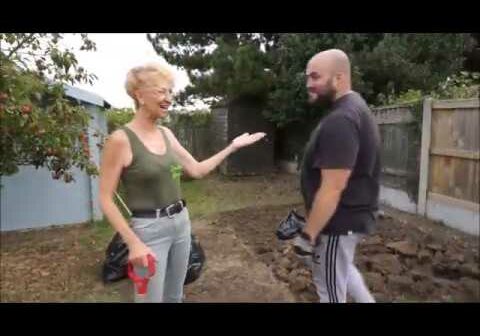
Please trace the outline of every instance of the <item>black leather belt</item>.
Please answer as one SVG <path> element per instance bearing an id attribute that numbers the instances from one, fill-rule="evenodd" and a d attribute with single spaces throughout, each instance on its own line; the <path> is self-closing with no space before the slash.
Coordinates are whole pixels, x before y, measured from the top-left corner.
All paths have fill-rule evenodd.
<path id="1" fill-rule="evenodd" d="M 167 216 L 171 218 L 176 214 L 182 211 L 185 206 L 186 208 L 186 201 L 182 199 L 165 207 L 161 209 L 143 210 L 132 210 L 132 217 L 145 218 L 154 218 Z"/>

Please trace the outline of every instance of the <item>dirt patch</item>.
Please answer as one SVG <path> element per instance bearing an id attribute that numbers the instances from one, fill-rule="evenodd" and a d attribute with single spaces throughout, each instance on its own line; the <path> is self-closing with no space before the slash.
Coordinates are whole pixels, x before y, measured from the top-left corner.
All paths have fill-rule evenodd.
<path id="1" fill-rule="evenodd" d="M 61 302 L 122 301 L 120 290 L 123 284 L 114 284 L 107 290 L 100 280 L 101 263 L 103 262 L 105 244 L 104 241 L 106 234 L 99 234 L 99 229 L 90 224 L 23 232 L 1 234 L 1 262 L 0 266 L 1 286 L 1 302 Z M 104 230 L 108 232 L 108 226 Z"/>
<path id="2" fill-rule="evenodd" d="M 480 300 L 479 249 L 478 238 L 466 235 L 437 223 L 388 208 L 384 208 L 385 215 L 379 218 L 377 233 L 368 237 L 358 246 L 356 264 L 364 275 L 368 285 L 379 302 L 408 301 L 476 301 Z M 294 255 L 290 242 L 279 242 L 274 234 L 279 222 L 292 207 L 274 206 L 260 209 L 244 209 L 219 215 L 217 221 L 226 223 L 234 228 L 236 233 L 242 240 L 272 271 L 278 279 L 286 283 L 294 294 L 297 301 L 317 301 L 316 294 L 311 281 L 311 271 Z"/>
<path id="3" fill-rule="evenodd" d="M 193 230 L 201 242 L 207 256 L 207 262 L 200 279 L 185 288 L 186 302 L 294 302 L 295 300 L 287 285 L 275 277 L 270 268 L 261 261 L 256 256 L 244 243 L 230 226 L 216 220 L 206 220 L 193 223 Z"/>

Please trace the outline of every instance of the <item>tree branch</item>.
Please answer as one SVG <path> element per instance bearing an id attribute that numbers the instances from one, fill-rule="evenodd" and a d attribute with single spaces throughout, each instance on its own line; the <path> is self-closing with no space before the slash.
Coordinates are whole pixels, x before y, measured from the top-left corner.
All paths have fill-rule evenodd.
<path id="1" fill-rule="evenodd" d="M 20 41 L 16 47 L 12 49 L 7 57 L 7 59 L 11 59 L 9 58 L 26 43 L 30 41 L 28 40 L 31 40 L 35 34 L 36 33 L 30 33 L 29 36 L 25 38 L 21 41 Z"/>

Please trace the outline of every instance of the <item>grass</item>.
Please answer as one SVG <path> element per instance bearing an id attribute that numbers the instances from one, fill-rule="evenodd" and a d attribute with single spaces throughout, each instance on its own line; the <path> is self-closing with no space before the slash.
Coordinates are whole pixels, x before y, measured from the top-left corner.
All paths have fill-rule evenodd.
<path id="1" fill-rule="evenodd" d="M 253 177 L 233 178 L 218 176 L 213 176 L 206 179 L 186 181 L 182 181 L 182 192 L 183 196 L 187 201 L 191 217 L 193 219 L 201 218 L 216 213 L 241 209 L 248 207 L 271 205 L 291 204 L 301 201 L 299 192 L 293 190 L 291 185 L 274 184 L 268 178 L 262 177 Z"/>
<path id="2" fill-rule="evenodd" d="M 206 185 L 205 180 L 191 181 L 186 181 L 181 184 L 183 198 L 187 200 L 189 210 L 191 218 L 196 218 L 205 216 L 215 211 L 217 204 L 215 198 L 211 195 L 205 193 Z"/>
<path id="3" fill-rule="evenodd" d="M 257 206 L 289 204 L 300 202 L 300 197 L 299 193 L 292 189 L 292 183 L 280 184 L 278 182 L 274 183 L 270 178 L 260 176 L 236 178 L 214 175 L 207 178 L 199 180 L 187 180 L 181 182 L 182 197 L 186 199 L 191 219 L 195 220 L 207 217 L 213 214 L 228 211 Z M 91 224 L 91 232 L 87 235 L 80 237 L 80 243 L 85 246 L 90 246 L 93 239 L 96 246 L 106 246 L 111 239 L 114 233 L 113 229 L 106 219 Z"/>
<path id="4" fill-rule="evenodd" d="M 96 292 L 89 293 L 79 297 L 74 301 L 78 302 L 93 303 L 98 302 L 117 303 L 121 303 L 126 301 L 125 295 L 126 294 L 122 295 L 122 290 L 125 291 L 125 287 L 127 284 L 123 281 L 118 282 L 106 285 L 104 289 L 100 292 L 96 291 Z"/>
<path id="5" fill-rule="evenodd" d="M 99 243 L 105 243 L 109 241 L 113 235 L 114 233 L 113 227 L 109 224 L 107 220 L 103 220 L 103 221 L 96 222 L 92 224 L 93 227 L 92 231 L 92 235 L 96 237 L 99 241 Z"/>
<path id="6" fill-rule="evenodd" d="M 93 245 L 98 246 L 107 246 L 114 234 L 114 229 L 109 223 L 106 218 L 104 220 L 98 221 L 88 224 L 88 230 L 86 234 L 82 235 L 78 238 L 78 242 L 85 247 L 91 247 L 93 241 Z"/>

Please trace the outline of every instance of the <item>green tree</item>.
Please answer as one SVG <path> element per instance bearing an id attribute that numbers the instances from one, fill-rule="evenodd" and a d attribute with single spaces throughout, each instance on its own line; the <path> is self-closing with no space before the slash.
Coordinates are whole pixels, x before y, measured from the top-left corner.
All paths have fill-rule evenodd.
<path id="1" fill-rule="evenodd" d="M 1 130 L 0 145 L 0 176 L 15 174 L 21 165 L 33 165 L 37 167 L 47 167 L 52 173 L 52 177 L 56 179 L 63 178 L 66 183 L 73 180 L 71 169 L 75 166 L 85 170 L 90 174 L 96 173 L 96 167 L 90 160 L 87 130 L 89 122 L 89 115 L 85 109 L 66 98 L 64 92 L 64 84 L 90 83 L 96 78 L 79 65 L 74 53 L 60 47 L 63 34 L 45 34 L 41 33 L 21 34 L 2 34 L 0 36 L 0 126 Z M 81 50 L 95 50 L 95 45 L 86 34 L 81 34 Z"/>
<path id="2" fill-rule="evenodd" d="M 243 33 L 239 34 L 231 33 L 163 33 L 159 34 L 149 34 L 148 38 L 158 54 L 162 56 L 170 63 L 187 71 L 193 85 L 187 87 L 185 91 L 180 94 L 177 100 L 180 104 L 188 103 L 195 99 L 208 99 L 212 98 L 229 100 L 244 96 L 266 97 L 271 88 L 273 77 L 269 68 L 272 64 L 269 51 L 273 50 L 281 34 Z"/>
<path id="3" fill-rule="evenodd" d="M 369 82 L 372 91 L 366 93 L 367 100 L 372 104 L 383 104 L 389 96 L 395 96 L 410 90 L 432 91 L 449 76 L 459 72 L 463 66 L 467 34 L 385 34 L 383 38 L 371 52 L 358 55 L 358 60 L 364 81 Z"/>
<path id="4" fill-rule="evenodd" d="M 350 57 L 352 65 L 352 77 L 354 89 L 360 92 L 370 104 L 382 104 L 394 97 L 411 90 L 432 91 L 449 76 L 458 72 L 462 69 L 468 34 L 409 34 L 373 33 L 313 33 L 299 34 L 295 33 L 281 34 L 203 34 L 176 33 L 172 34 L 149 34 L 148 38 L 157 52 L 169 62 L 186 70 L 193 82 L 181 95 L 180 103 L 188 102 L 188 98 L 203 98 L 216 97 L 226 99 L 234 98 L 244 95 L 254 95 L 265 99 L 265 114 L 279 126 L 302 122 L 310 126 L 313 120 L 321 117 L 321 111 L 312 111 L 306 103 L 307 99 L 304 73 L 306 64 L 310 58 L 319 51 L 331 48 L 339 48 L 345 51 Z"/>
<path id="5" fill-rule="evenodd" d="M 313 55 L 322 50 L 337 48 L 344 50 L 350 57 L 352 61 L 352 68 L 353 82 L 356 89 L 362 93 L 369 91 L 368 83 L 364 81 L 361 70 L 356 61 L 357 53 L 368 53 L 382 38 L 382 34 L 358 34 L 311 33 L 307 34 L 282 34 L 277 43 L 277 47 L 272 56 L 275 60 L 272 69 L 275 76 L 273 87 L 269 94 L 266 115 L 278 125 L 283 126 L 292 123 L 302 123 L 306 125 L 311 125 L 323 115 L 322 111 L 314 110 L 307 104 L 306 79 L 304 74 L 307 62 Z"/>

